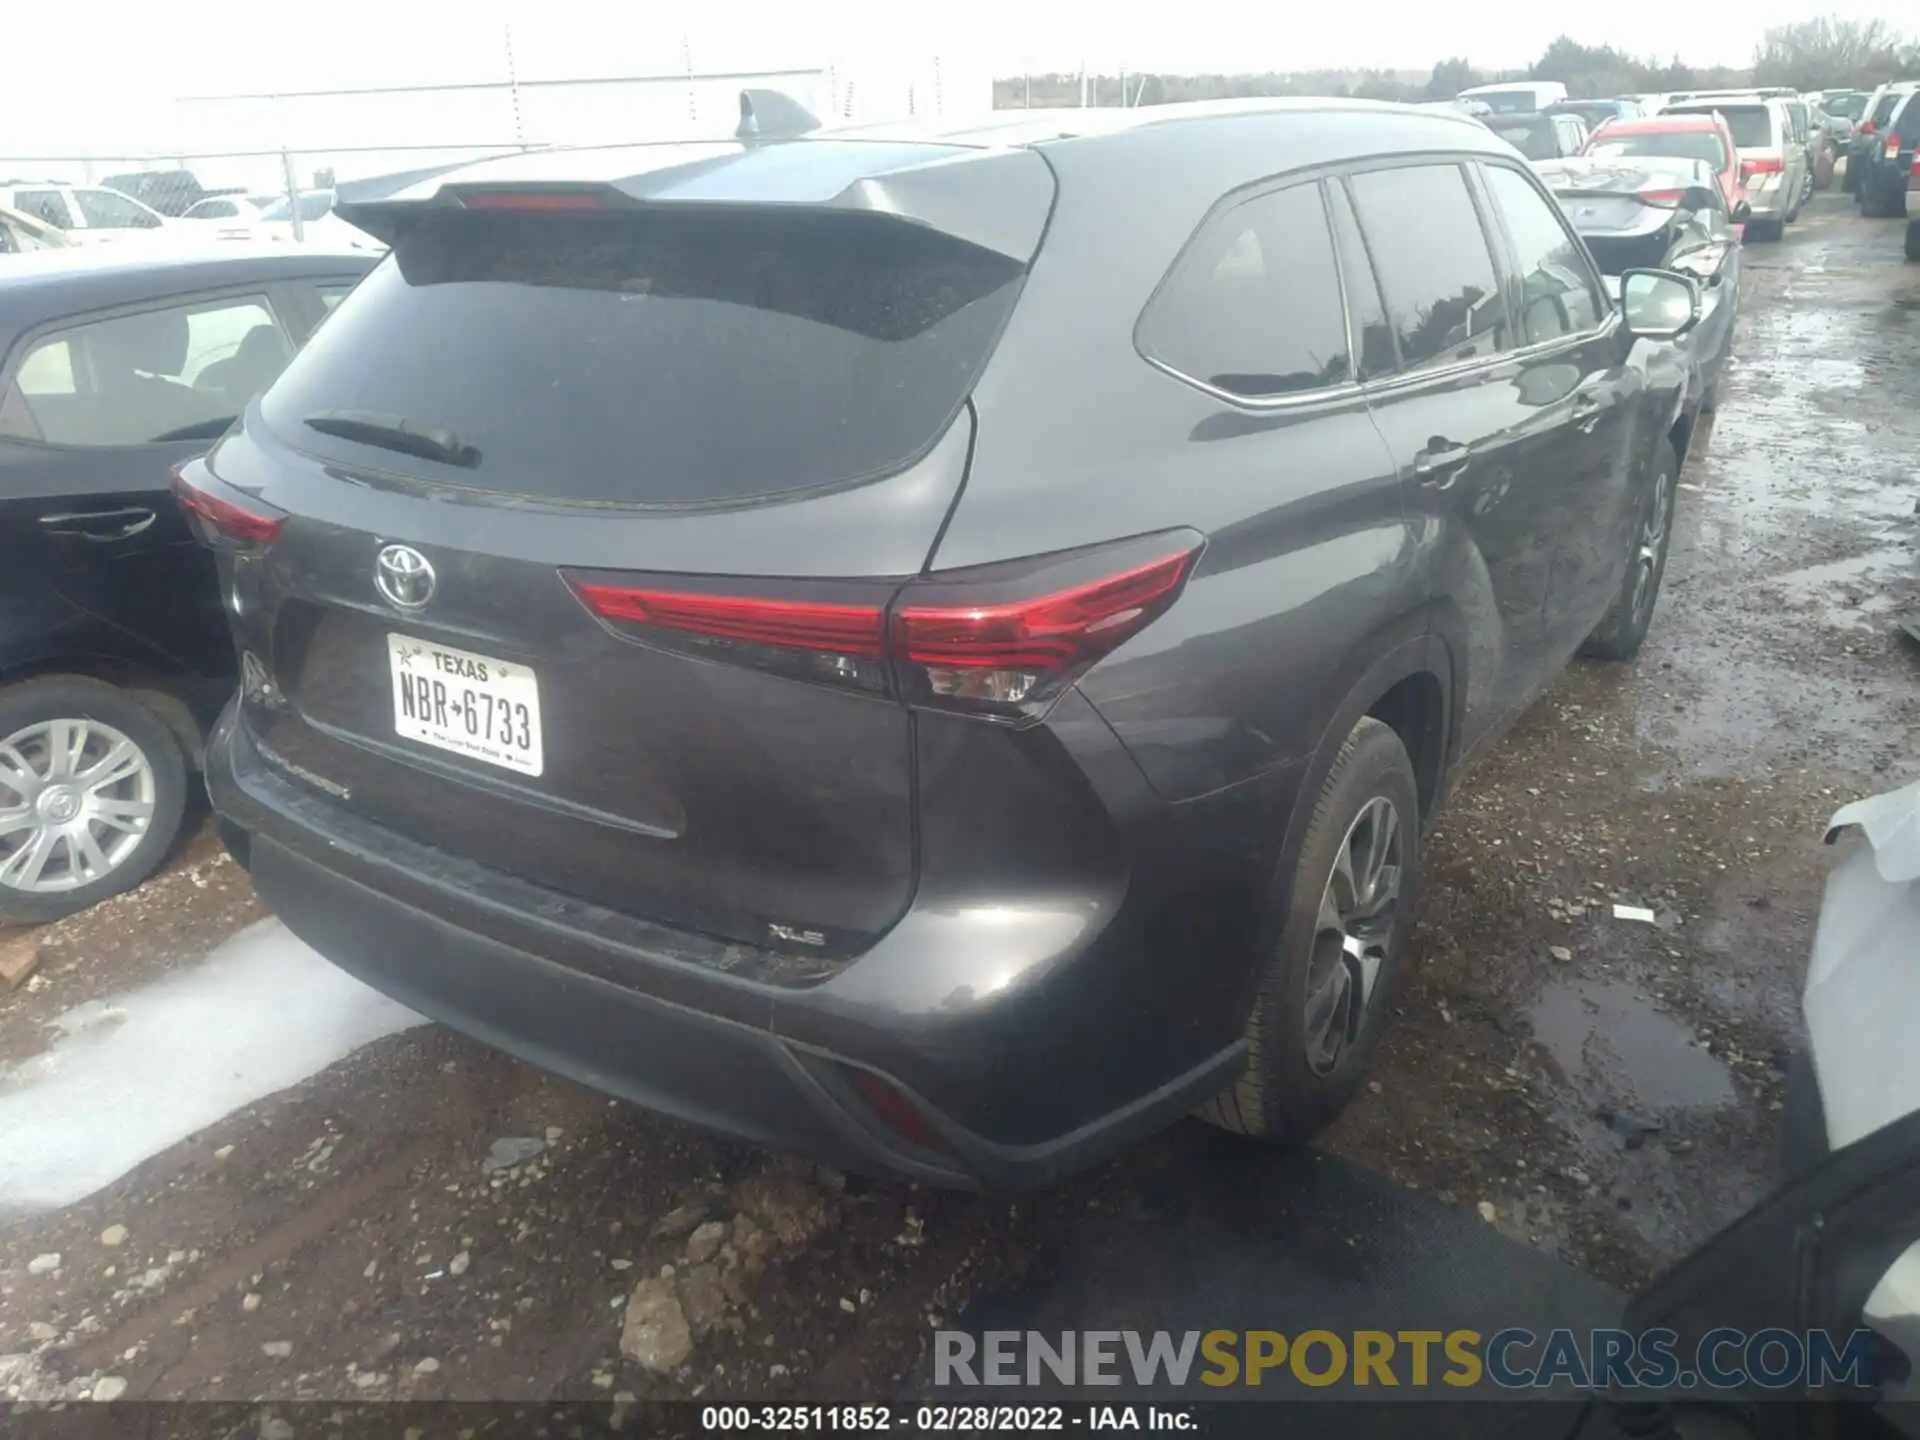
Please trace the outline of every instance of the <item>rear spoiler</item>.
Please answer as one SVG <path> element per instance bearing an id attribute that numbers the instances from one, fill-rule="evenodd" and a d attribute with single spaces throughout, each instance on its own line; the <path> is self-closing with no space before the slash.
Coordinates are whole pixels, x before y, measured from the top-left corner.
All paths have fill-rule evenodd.
<path id="1" fill-rule="evenodd" d="M 498 166 L 472 162 L 336 187 L 336 215 L 391 247 L 421 218 L 469 210 L 579 212 L 696 206 L 865 213 L 886 221 L 921 226 L 1027 264 L 1037 250 L 1053 206 L 1056 188 L 1051 167 L 1032 149 L 843 137 L 819 130 L 819 121 L 786 96 L 769 105 L 762 97 L 776 93 L 749 91 L 742 94 L 742 134 L 722 141 L 673 141 L 626 147 L 593 147 L 570 173 L 559 150 L 508 159 Z M 605 173 L 608 149 L 633 152 L 632 170 Z"/>

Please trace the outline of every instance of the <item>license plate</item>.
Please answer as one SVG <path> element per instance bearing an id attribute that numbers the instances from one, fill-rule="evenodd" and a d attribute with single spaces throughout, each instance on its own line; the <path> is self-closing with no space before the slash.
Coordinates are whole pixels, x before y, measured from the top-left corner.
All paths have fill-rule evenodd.
<path id="1" fill-rule="evenodd" d="M 395 731 L 399 736 L 530 776 L 539 776 L 544 769 L 538 688 L 534 672 L 526 666 L 401 635 L 387 635 L 392 675 Z"/>

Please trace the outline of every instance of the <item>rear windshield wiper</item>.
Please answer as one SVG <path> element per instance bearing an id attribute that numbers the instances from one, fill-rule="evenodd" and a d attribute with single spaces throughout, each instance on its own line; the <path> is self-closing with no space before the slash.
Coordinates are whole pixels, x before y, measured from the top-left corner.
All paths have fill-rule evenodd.
<path id="1" fill-rule="evenodd" d="M 361 411 L 331 411 L 304 418 L 304 424 L 318 432 L 368 445 L 464 468 L 478 468 L 482 453 L 450 430 L 418 427 L 403 416 Z"/>

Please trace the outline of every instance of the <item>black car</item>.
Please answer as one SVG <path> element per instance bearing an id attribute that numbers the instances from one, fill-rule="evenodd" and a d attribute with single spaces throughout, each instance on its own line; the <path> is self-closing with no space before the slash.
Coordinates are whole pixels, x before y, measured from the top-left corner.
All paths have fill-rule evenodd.
<path id="1" fill-rule="evenodd" d="M 1856 195 L 1863 215 L 1873 218 L 1897 218 L 1906 215 L 1908 183 L 1920 137 L 1920 89 L 1911 89 L 1897 95 L 1888 118 L 1871 138 L 1864 154 Z"/>
<path id="2" fill-rule="evenodd" d="M 394 247 L 247 416 L 179 485 L 219 557 L 243 683 L 209 743 L 208 784 L 229 844 L 292 931 L 368 982 L 490 1043 L 654 1109 L 758 1141 L 963 1186 L 1046 1180 L 1200 1106 L 1232 1130 L 1289 1138 L 1324 1126 L 1360 1084 L 1406 942 L 1425 829 L 1461 763 L 1487 747 L 1574 654 L 1633 656 L 1652 618 L 1689 431 L 1684 380 L 1637 357 L 1695 323 L 1697 283 L 1665 272 L 1629 272 L 1619 309 L 1553 200 L 1512 151 L 1472 118 L 1362 102 L 1281 101 L 1003 116 L 983 129 L 534 154 L 462 169 L 342 214 Z"/>
<path id="3" fill-rule="evenodd" d="M 1734 227 L 1746 218 L 1745 201 L 1730 214 L 1713 167 L 1701 161 L 1657 156 L 1588 156 L 1537 165 L 1541 179 L 1561 203 L 1600 268 L 1612 281 L 1637 268 L 1665 268 L 1690 275 L 1700 282 L 1702 305 L 1698 323 L 1674 346 L 1694 369 L 1693 391 L 1701 406 L 1712 408 L 1731 345 L 1739 304 L 1741 265 L 1740 235 Z"/>
<path id="4" fill-rule="evenodd" d="M 1849 190 L 1864 209 L 1867 184 L 1884 151 L 1885 131 L 1891 127 L 1894 116 L 1917 86 L 1915 82 L 1893 82 L 1874 89 L 1865 103 L 1847 147 L 1847 182 Z"/>
<path id="5" fill-rule="evenodd" d="M 0 922 L 51 919 L 133 886 L 162 860 L 181 822 L 188 767 L 199 760 L 205 727 L 234 688 L 234 660 L 213 566 L 168 493 L 170 466 L 204 452 L 281 369 L 328 309 L 371 265 L 359 256 L 225 250 L 210 258 L 177 251 L 119 254 L 49 249 L 0 262 Z"/>

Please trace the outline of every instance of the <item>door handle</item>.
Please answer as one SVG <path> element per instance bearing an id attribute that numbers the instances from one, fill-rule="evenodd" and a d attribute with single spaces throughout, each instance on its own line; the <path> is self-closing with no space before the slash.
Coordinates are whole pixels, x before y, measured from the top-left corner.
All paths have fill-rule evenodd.
<path id="1" fill-rule="evenodd" d="M 1451 487 L 1465 467 L 1470 457 L 1468 448 L 1461 445 L 1443 445 L 1442 448 L 1430 448 L 1416 455 L 1413 468 L 1415 476 L 1425 485 L 1443 491 Z"/>
<path id="2" fill-rule="evenodd" d="M 143 507 L 127 507 L 93 511 L 71 512 L 43 515 L 39 520 L 40 527 L 54 534 L 73 536 L 98 543 L 112 542 L 137 536 L 153 525 L 157 517 L 153 510 Z"/>
<path id="3" fill-rule="evenodd" d="M 1601 401 L 1589 394 L 1582 393 L 1576 397 L 1571 412 L 1576 425 L 1584 434 L 1592 434 L 1597 427 L 1604 411 L 1604 407 Z"/>

